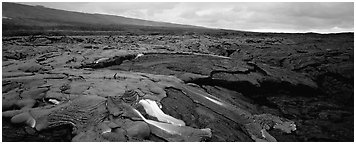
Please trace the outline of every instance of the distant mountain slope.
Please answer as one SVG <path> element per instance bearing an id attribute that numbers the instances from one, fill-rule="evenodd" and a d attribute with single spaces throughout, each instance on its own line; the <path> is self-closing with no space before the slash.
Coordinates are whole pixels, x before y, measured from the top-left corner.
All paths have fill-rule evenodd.
<path id="1" fill-rule="evenodd" d="M 6 3 L 5 1 L 2 5 L 2 11 L 3 23 L 8 24 L 26 25 L 45 26 L 70 25 L 80 24 L 105 25 L 125 25 L 148 26 L 158 27 L 185 28 L 204 28 L 195 26 L 169 23 L 161 22 L 150 21 L 111 15 L 96 14 L 92 14 L 76 12 L 48 8 L 41 6 L 32 6 L 14 3 Z"/>

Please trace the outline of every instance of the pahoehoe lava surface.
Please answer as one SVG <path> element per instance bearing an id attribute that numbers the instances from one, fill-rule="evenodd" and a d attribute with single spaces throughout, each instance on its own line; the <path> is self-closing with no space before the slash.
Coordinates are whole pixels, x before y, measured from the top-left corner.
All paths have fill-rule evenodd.
<path id="1" fill-rule="evenodd" d="M 2 62 L 2 93 L 3 141 L 207 141 L 211 142 L 236 141 L 353 141 L 354 114 L 353 91 L 353 34 L 261 34 L 255 33 L 241 35 L 217 34 L 199 34 L 190 33 L 181 35 L 124 35 L 102 36 L 43 36 L 3 37 Z"/>

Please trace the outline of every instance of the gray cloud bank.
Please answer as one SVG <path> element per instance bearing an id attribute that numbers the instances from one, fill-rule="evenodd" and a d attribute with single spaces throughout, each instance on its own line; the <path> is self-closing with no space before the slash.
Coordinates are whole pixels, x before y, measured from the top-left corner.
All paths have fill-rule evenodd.
<path id="1" fill-rule="evenodd" d="M 305 3 L 297 2 L 279 3 L 275 2 L 261 3 L 246 3 L 242 2 L 230 3 L 232 2 L 216 3 L 212 2 L 206 3 L 194 3 L 190 2 L 180 3 L 173 3 L 169 2 L 165 3 L 112 3 L 108 2 L 102 3 L 93 2 L 87 3 L 45 3 L 22 3 L 33 5 L 42 5 L 47 7 L 75 11 L 90 13 L 96 13 L 117 15 L 156 21 L 160 21 L 194 25 L 216 28 L 251 31 L 270 32 L 336 32 L 354 31 L 354 4 L 350 2 L 339 3 L 335 2 L 323 2 L 313 3 L 309 2 Z"/>

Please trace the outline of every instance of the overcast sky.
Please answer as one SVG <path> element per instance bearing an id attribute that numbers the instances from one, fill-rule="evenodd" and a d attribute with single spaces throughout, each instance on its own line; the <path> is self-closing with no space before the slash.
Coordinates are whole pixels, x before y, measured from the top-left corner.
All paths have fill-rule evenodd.
<path id="1" fill-rule="evenodd" d="M 219 28 L 250 31 L 269 32 L 321 32 L 319 33 L 354 31 L 354 4 L 350 2 L 346 3 L 338 3 L 334 2 L 328 3 L 323 2 L 315 3 L 303 3 L 299 2 L 289 3 L 277 3 L 273 2 L 263 3 L 245 3 L 241 2 L 217 3 L 210 2 L 206 3 L 193 3 L 189 2 L 181 3 L 115 3 L 99 3 L 95 2 L 85 3 L 71 3 L 67 2 L 55 3 L 38 2 L 36 3 L 23 3 L 33 5 L 42 5 L 47 7 L 81 12 L 92 13 L 108 14 L 150 20 L 202 26 L 213 28 Z"/>

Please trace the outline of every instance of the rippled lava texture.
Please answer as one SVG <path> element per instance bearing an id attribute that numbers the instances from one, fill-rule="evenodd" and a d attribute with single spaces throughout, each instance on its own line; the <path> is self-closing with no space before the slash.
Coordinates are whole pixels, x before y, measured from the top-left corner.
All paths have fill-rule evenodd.
<path id="1" fill-rule="evenodd" d="M 264 34 L 252 33 L 241 35 L 211 35 L 197 34 L 175 35 L 154 35 L 70 36 L 47 36 L 3 37 L 2 52 L 2 108 L 3 112 L 2 141 L 194 141 L 353 141 L 354 129 L 353 117 L 354 98 L 353 85 L 354 59 L 353 34 Z M 136 109 L 148 119 L 157 121 L 157 118 L 148 115 L 142 107 L 136 104 L 138 99 L 150 99 L 156 101 L 164 113 L 184 122 L 187 128 L 178 129 L 183 133 L 195 131 L 194 138 L 167 134 L 137 118 L 131 109 Z M 135 90 L 137 95 L 132 104 L 119 103 L 110 106 L 108 100 L 122 96 L 126 90 Z M 199 129 L 211 130 L 211 135 L 200 139 Z"/>

